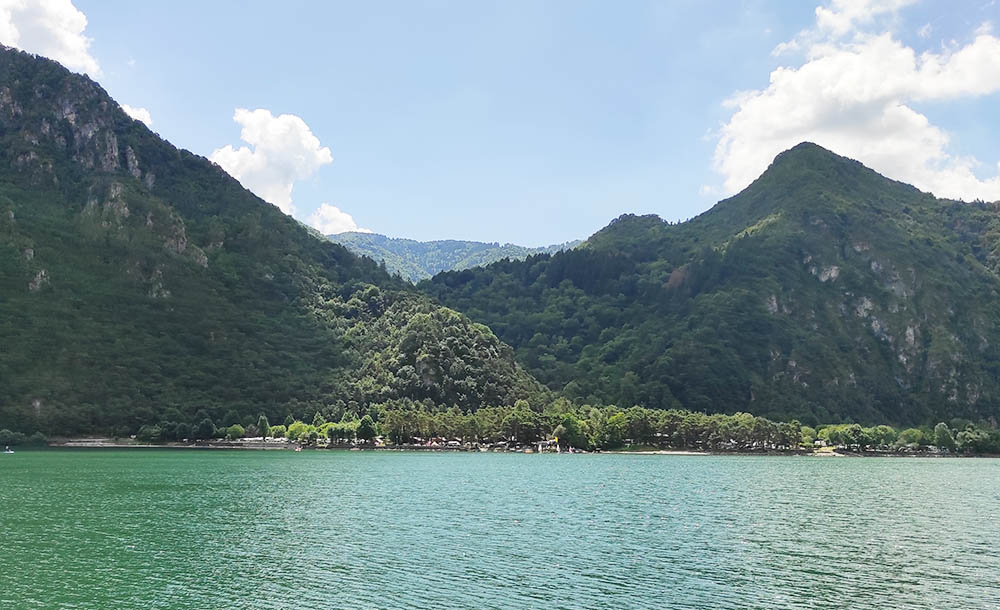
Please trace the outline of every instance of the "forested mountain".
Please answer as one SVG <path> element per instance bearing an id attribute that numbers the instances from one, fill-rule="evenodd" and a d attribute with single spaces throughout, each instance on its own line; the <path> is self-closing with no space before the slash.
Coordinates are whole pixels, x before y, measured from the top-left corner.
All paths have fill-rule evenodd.
<path id="1" fill-rule="evenodd" d="M 838 421 L 924 423 L 959 416 L 995 422 L 1000 410 L 1000 205 L 941 200 L 812 144 L 802 144 L 778 156 L 768 170 L 748 188 L 687 223 L 671 225 L 654 216 L 622 216 L 574 250 L 439 275 L 420 285 L 426 293 L 488 325 L 517 351 L 518 360 L 550 388 L 584 401 L 713 412 L 745 411 L 780 419 L 797 417 L 808 423 Z"/>
<path id="2" fill-rule="evenodd" d="M 0 51 L 0 428 L 61 434 L 122 429 L 163 420 L 188 421 L 201 410 L 215 419 L 235 410 L 241 417 L 312 417 L 317 410 L 337 419 L 346 408 L 360 413 L 380 400 L 403 399 L 472 410 L 482 405 L 507 405 L 541 390 L 536 381 L 513 362 L 513 352 L 486 328 L 413 292 L 412 287 L 343 247 L 312 236 L 303 226 L 252 194 L 211 161 L 174 147 L 128 116 L 97 84 L 50 61 L 7 48 Z"/>
<path id="3" fill-rule="evenodd" d="M 442 271 L 466 269 L 487 264 L 505 259 L 522 260 L 533 254 L 552 253 L 574 248 L 579 244 L 579 240 L 544 247 L 532 248 L 518 245 L 455 240 L 419 241 L 408 239 L 390 238 L 380 234 L 357 232 L 347 232 L 327 236 L 330 240 L 343 245 L 355 253 L 367 256 L 385 264 L 389 272 L 414 282 L 429 278 Z"/>
<path id="4" fill-rule="evenodd" d="M 537 420 L 540 408 L 560 419 L 575 408 L 598 439 L 606 418 L 633 405 L 708 413 L 745 411 L 775 419 L 829 422 L 924 424 L 960 417 L 996 424 L 1000 389 L 1000 205 L 940 200 L 809 143 L 785 152 L 747 189 L 687 223 L 671 225 L 654 216 L 623 216 L 576 248 L 436 275 L 416 289 L 372 260 L 328 241 L 255 196 L 212 162 L 169 144 L 129 117 L 98 85 L 47 60 L 2 47 L 0 58 L 0 427 L 26 433 L 132 432 L 152 422 L 192 422 L 203 416 L 227 420 L 305 418 L 311 421 L 390 412 L 455 419 L 482 407 L 509 406 L 483 416 L 503 419 L 492 428 L 548 434 Z M 458 245 L 427 250 L 452 266 L 484 261 Z"/>

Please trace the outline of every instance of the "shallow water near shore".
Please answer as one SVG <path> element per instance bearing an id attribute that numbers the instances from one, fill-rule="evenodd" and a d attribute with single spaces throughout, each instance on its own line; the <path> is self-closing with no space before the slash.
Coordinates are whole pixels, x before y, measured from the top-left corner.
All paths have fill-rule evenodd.
<path id="1" fill-rule="evenodd" d="M 59 450 L 0 455 L 0 608 L 460 608 L 798 608 L 803 607 L 1000 608 L 1000 459 L 826 460 L 802 457 L 465 454 L 436 453 Z"/>

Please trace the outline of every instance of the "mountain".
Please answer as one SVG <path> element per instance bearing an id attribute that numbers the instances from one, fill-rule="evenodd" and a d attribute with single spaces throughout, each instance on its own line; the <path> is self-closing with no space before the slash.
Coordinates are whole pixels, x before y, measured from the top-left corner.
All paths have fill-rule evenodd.
<path id="1" fill-rule="evenodd" d="M 560 418 L 572 407 L 552 398 L 559 392 L 578 404 L 684 408 L 699 412 L 748 412 L 786 421 L 920 424 L 959 418 L 996 423 L 1000 386 L 1000 204 L 940 200 L 809 143 L 781 154 L 752 186 L 687 223 L 670 224 L 655 216 L 622 216 L 575 248 L 435 275 L 415 288 L 374 261 L 324 239 L 252 194 L 212 162 L 169 144 L 129 117 L 98 85 L 47 60 L 2 47 L 0 58 L 0 429 L 55 434 L 132 431 L 149 422 L 212 419 L 307 418 L 320 411 L 329 420 L 384 408 L 437 414 L 446 419 L 487 406 L 509 406 L 513 412 L 481 411 L 515 432 L 536 420 L 538 406 L 555 405 Z M 441 247 L 441 258 L 463 249 Z"/>
<path id="2" fill-rule="evenodd" d="M 577 400 L 712 412 L 747 411 L 777 419 L 800 418 L 803 422 L 924 423 L 959 417 L 996 422 L 1000 406 L 1000 205 L 941 200 L 806 142 L 778 156 L 762 176 L 742 192 L 688 222 L 672 225 L 655 216 L 624 215 L 571 251 L 440 274 L 419 286 L 425 293 L 487 325 L 516 349 L 518 360 L 550 388 Z"/>
<path id="3" fill-rule="evenodd" d="M 471 241 L 443 240 L 423 242 L 409 239 L 390 238 L 380 234 L 355 232 L 347 232 L 327 236 L 332 241 L 341 244 L 357 254 L 367 256 L 385 264 L 388 271 L 414 282 L 429 278 L 442 271 L 460 270 L 483 265 L 505 259 L 522 260 L 533 254 L 553 253 L 574 248 L 579 244 L 579 240 L 544 247 L 532 248 L 511 244 L 488 243 Z"/>
<path id="4" fill-rule="evenodd" d="M 0 346 L 0 428 L 61 434 L 101 431 L 134 431 L 138 425 L 165 420 L 190 422 L 201 410 L 216 420 L 233 410 L 242 418 L 311 417 L 316 410 L 338 419 L 345 410 L 364 411 L 372 404 L 402 398 L 470 410 L 482 405 L 507 405 L 539 391 L 538 383 L 513 361 L 513 352 L 485 327 L 414 292 L 410 285 L 385 273 L 378 264 L 322 239 L 252 194 L 211 161 L 173 146 L 130 117 L 98 85 L 52 61 L 0 47 Z"/>

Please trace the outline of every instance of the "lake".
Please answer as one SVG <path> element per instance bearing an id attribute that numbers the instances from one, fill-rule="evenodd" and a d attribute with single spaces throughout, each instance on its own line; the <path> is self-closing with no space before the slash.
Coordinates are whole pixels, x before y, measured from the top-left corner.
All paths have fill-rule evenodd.
<path id="1" fill-rule="evenodd" d="M 50 450 L 0 457 L 0 608 L 228 608 L 696 608 L 1000 608 L 1000 459 L 846 459 L 795 457 L 470 454 L 314 451 Z"/>

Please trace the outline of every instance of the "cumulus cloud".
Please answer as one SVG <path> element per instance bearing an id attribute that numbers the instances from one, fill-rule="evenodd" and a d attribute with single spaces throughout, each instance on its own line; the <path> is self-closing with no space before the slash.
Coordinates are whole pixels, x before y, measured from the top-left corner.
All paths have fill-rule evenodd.
<path id="1" fill-rule="evenodd" d="M 872 24 L 875 19 L 884 15 L 894 15 L 902 8 L 908 5 L 914 4 L 917 0 L 833 0 L 829 7 L 820 6 L 815 9 L 817 29 L 834 37 L 841 37 L 853 32 L 857 27 Z"/>
<path id="2" fill-rule="evenodd" d="M 133 107 L 127 104 L 121 104 L 123 110 L 132 118 L 143 122 L 147 127 L 151 127 L 152 121 L 150 113 L 146 108 L 140 107 Z"/>
<path id="3" fill-rule="evenodd" d="M 891 15 L 884 7 L 899 8 L 910 2 L 899 0 L 874 7 L 872 2 L 844 0 L 817 10 L 817 29 L 799 35 L 799 39 L 811 39 L 801 66 L 774 69 L 766 89 L 737 93 L 726 103 L 735 110 L 720 132 L 713 163 L 724 178 L 724 189 L 731 194 L 745 187 L 764 170 L 776 154 L 802 141 L 813 141 L 836 152 L 856 159 L 893 178 L 902 180 L 942 197 L 1000 200 L 1000 175 L 980 180 L 975 172 L 985 166 L 974 158 L 951 153 L 949 134 L 912 107 L 920 101 L 943 101 L 993 94 L 1000 91 L 1000 40 L 981 27 L 970 43 L 945 47 L 944 51 L 918 53 L 898 40 L 890 33 L 870 34 L 849 29 L 870 22 L 880 14 Z"/>
<path id="4" fill-rule="evenodd" d="M 101 74 L 99 64 L 89 51 L 91 39 L 84 34 L 88 22 L 85 15 L 73 5 L 72 0 L 0 0 L 0 43 L 54 59 L 71 70 L 86 73 L 96 78 Z"/>
<path id="5" fill-rule="evenodd" d="M 325 235 L 336 234 L 346 232 L 354 232 L 371 233 L 372 231 L 366 228 L 359 227 L 351 215 L 328 203 L 322 203 L 308 219 L 308 223 Z"/>
<path id="6" fill-rule="evenodd" d="M 300 117 L 289 114 L 274 116 L 266 109 L 249 110 L 237 108 L 233 120 L 242 126 L 241 139 L 248 145 L 237 148 L 227 145 L 212 152 L 210 158 L 261 198 L 277 206 L 287 214 L 294 215 L 296 209 L 292 201 L 292 192 L 296 181 L 311 177 L 319 168 L 333 162 L 330 149 L 321 145 L 320 141 Z"/>
<path id="7" fill-rule="evenodd" d="M 820 6 L 815 9 L 816 21 L 815 27 L 802 30 L 792 40 L 778 44 L 772 54 L 777 56 L 786 53 L 806 50 L 823 41 L 835 41 L 843 38 L 850 34 L 858 34 L 857 27 L 874 25 L 881 19 L 894 18 L 899 10 L 910 4 L 914 4 L 917 0 L 833 0 L 828 7 Z"/>

